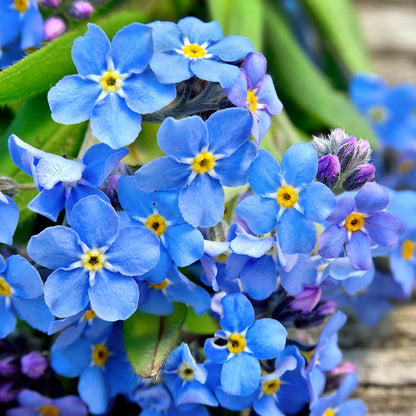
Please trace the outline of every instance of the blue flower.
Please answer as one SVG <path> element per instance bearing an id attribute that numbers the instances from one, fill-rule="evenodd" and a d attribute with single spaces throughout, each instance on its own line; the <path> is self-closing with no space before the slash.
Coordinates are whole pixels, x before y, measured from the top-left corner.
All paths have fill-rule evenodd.
<path id="1" fill-rule="evenodd" d="M 155 234 L 144 227 L 133 226 L 120 229 L 118 215 L 110 205 L 94 195 L 83 198 L 74 206 L 71 217 L 71 228 L 60 226 L 50 227 L 30 239 L 27 250 L 30 257 L 39 264 L 55 271 L 48 277 L 44 289 L 46 302 L 56 317 L 67 317 L 75 315 L 86 308 L 89 302 L 95 313 L 104 320 L 111 321 L 128 318 L 137 308 L 139 296 L 138 286 L 133 276 L 141 275 L 154 267 L 159 258 L 159 242 Z"/>
<path id="2" fill-rule="evenodd" d="M 314 222 L 323 222 L 333 209 L 336 203 L 334 195 L 330 189 L 320 182 L 313 182 L 316 176 L 318 167 L 318 155 L 310 143 L 298 143 L 291 146 L 283 156 L 280 169 L 279 162 L 266 150 L 261 149 L 249 169 L 249 182 L 252 189 L 256 194 L 247 198 L 240 202 L 236 209 L 236 214 L 247 222 L 248 227 L 255 233 L 260 235 L 268 233 L 277 227 L 277 237 L 283 253 L 292 254 L 298 253 L 309 254 L 315 246 L 316 240 L 316 231 Z"/>
<path id="3" fill-rule="evenodd" d="M 162 383 L 139 392 L 135 395 L 135 399 L 142 409 L 142 410 L 139 416 L 209 416 L 209 412 L 204 406 L 196 404 L 185 404 L 178 406 L 176 406 L 172 397 L 168 390 L 163 383 Z"/>
<path id="4" fill-rule="evenodd" d="M 344 401 L 348 398 L 358 385 L 358 377 L 353 373 L 349 373 L 344 380 L 341 386 L 333 395 L 321 398 L 318 401 L 311 405 L 311 411 L 310 416 L 348 416 L 352 415 L 357 416 L 363 416 L 367 414 L 366 407 L 362 401 L 355 399 Z"/>
<path id="5" fill-rule="evenodd" d="M 11 245 L 12 243 L 13 235 L 17 226 L 19 215 L 19 211 L 17 206 L 15 202 L 11 198 L 3 194 L 0 190 L 0 208 L 1 218 L 7 218 L 7 221 L 5 220 L 0 221 L 0 243 Z"/>
<path id="6" fill-rule="evenodd" d="M 31 210 L 45 216 L 55 222 L 64 205 L 68 218 L 75 203 L 87 195 L 96 195 L 108 203 L 108 197 L 101 191 L 95 188 L 102 184 L 119 161 L 129 153 L 126 148 L 115 150 L 103 144 L 94 145 L 87 150 L 80 162 L 41 151 L 27 144 L 13 134 L 9 138 L 9 149 L 12 160 L 22 171 L 33 177 L 34 181 L 40 193 L 27 205 Z"/>
<path id="7" fill-rule="evenodd" d="M 171 265 L 168 271 L 164 276 L 164 280 L 160 283 L 153 283 L 139 282 L 141 296 L 139 302 L 139 310 L 145 313 L 149 313 L 157 315 L 168 315 L 172 313 L 174 309 L 174 301 L 180 302 L 190 306 L 194 309 L 195 313 L 202 316 L 210 306 L 211 300 L 209 293 L 203 288 L 190 281 L 186 276 L 179 272 L 176 266 L 171 261 Z M 147 278 L 148 273 L 136 279 L 151 280 Z"/>
<path id="8" fill-rule="evenodd" d="M 160 84 L 151 70 L 147 68 L 153 52 L 151 29 L 145 25 L 137 23 L 130 24 L 119 31 L 114 37 L 111 45 L 105 33 L 96 25 L 88 23 L 89 29 L 85 35 L 76 39 L 72 48 L 72 57 L 79 74 L 64 77 L 59 83 L 48 92 L 48 99 L 54 121 L 64 124 L 75 124 L 90 119 L 92 131 L 96 138 L 114 148 L 119 148 L 133 142 L 141 129 L 141 114 L 154 112 L 168 105 L 176 96 L 175 86 Z"/>
<path id="9" fill-rule="evenodd" d="M 0 255 L 0 338 L 3 338 L 13 332 L 17 321 L 16 315 L 33 327 L 41 331 L 46 332 L 54 318 L 46 305 L 42 295 L 43 287 L 43 283 L 36 269 L 24 258 L 18 255 L 12 255 L 5 260 Z"/>
<path id="10" fill-rule="evenodd" d="M 176 189 L 180 187 L 179 200 L 179 209 L 185 221 L 194 226 L 214 226 L 222 219 L 224 211 L 224 195 L 223 186 L 235 187 L 245 184 L 247 180 L 247 170 L 256 153 L 256 148 L 254 143 L 248 140 L 251 130 L 252 121 L 247 112 L 242 109 L 232 108 L 216 112 L 205 122 L 198 116 L 189 117 L 179 120 L 168 118 L 161 125 L 158 132 L 158 144 L 167 156 L 155 159 L 137 171 L 135 175 L 140 188 L 147 191 Z"/>
<path id="11" fill-rule="evenodd" d="M 217 406 L 218 404 L 213 394 L 205 384 L 207 377 L 207 372 L 203 365 L 196 363 L 191 353 L 187 344 L 182 343 L 178 348 L 171 352 L 163 364 L 162 375 L 164 382 L 170 391 L 174 399 L 177 406 L 184 404 L 202 404 L 210 406 Z"/>
<path id="12" fill-rule="evenodd" d="M 401 150 L 407 150 L 413 148 L 416 137 L 416 120 L 414 116 L 414 111 L 416 107 L 416 89 L 414 85 L 410 84 L 400 84 L 393 87 L 388 87 L 382 78 L 368 74 L 358 74 L 352 79 L 350 87 L 350 95 L 352 100 L 359 110 L 368 118 L 385 147 Z"/>
<path id="13" fill-rule="evenodd" d="M 133 224 L 139 224 L 145 226 L 154 232 L 159 238 L 161 242 L 161 254 L 159 264 L 156 268 L 156 272 L 159 278 L 159 281 L 152 281 L 152 283 L 160 283 L 160 277 L 164 275 L 170 267 L 171 257 L 178 266 L 182 267 L 190 265 L 202 257 L 204 249 L 204 242 L 203 237 L 200 231 L 185 222 L 178 208 L 178 201 L 179 193 L 176 191 L 164 191 L 152 192 L 140 190 L 134 177 L 130 176 L 125 176 L 120 178 L 118 185 L 118 197 L 121 205 L 129 215 Z M 146 280 L 149 280 L 149 273 Z"/>
<path id="14" fill-rule="evenodd" d="M 278 114 L 282 111 L 283 106 L 277 96 L 271 76 L 266 74 L 267 61 L 262 53 L 249 53 L 243 66 L 240 70 L 240 76 L 236 83 L 230 88 L 226 88 L 225 91 L 229 99 L 235 106 L 240 107 L 247 108 L 253 120 L 252 133 L 258 145 L 270 127 L 272 120 L 272 114 Z"/>
<path id="15" fill-rule="evenodd" d="M 27 390 L 22 390 L 19 394 L 17 400 L 19 407 L 5 411 L 7 416 L 22 416 L 45 415 L 76 416 L 87 416 L 88 412 L 86 406 L 80 398 L 76 396 L 67 396 L 53 399 L 41 395 L 35 391 Z"/>
<path id="16" fill-rule="evenodd" d="M 20 36 L 20 41 L 18 46 L 20 50 L 25 50 L 31 47 L 36 47 L 40 45 L 43 37 L 43 22 L 42 17 L 38 9 L 38 0 L 3 0 L 0 4 L 0 38 L 2 46 L 7 46 L 14 42 Z"/>
<path id="17" fill-rule="evenodd" d="M 220 83 L 223 88 L 230 88 L 237 80 L 240 72 L 238 66 L 227 64 L 241 59 L 255 49 L 249 39 L 241 36 L 231 36 L 223 38 L 223 34 L 219 23 L 215 21 L 205 23 L 194 17 L 188 17 L 181 19 L 178 23 L 157 21 L 148 25 L 153 29 L 154 53 L 150 66 L 161 83 L 177 83 L 190 78 L 195 75 L 201 79 Z"/>
<path id="18" fill-rule="evenodd" d="M 373 182 L 369 182 L 358 192 L 354 198 L 348 195 L 342 197 L 338 200 L 335 208 L 327 220 L 331 224 L 321 235 L 319 243 L 319 253 L 322 257 L 331 258 L 337 257 L 343 249 L 345 244 L 345 250 L 354 268 L 364 270 L 368 269 L 372 266 L 371 247 L 372 241 L 383 247 L 389 247 L 395 245 L 403 228 L 401 221 L 393 214 L 383 211 L 389 203 L 389 196 L 387 191 Z"/>
<path id="19" fill-rule="evenodd" d="M 221 374 L 221 386 L 225 393 L 233 395 L 246 396 L 254 392 L 259 386 L 261 374 L 259 359 L 265 360 L 276 358 L 285 346 L 287 331 L 278 321 L 266 318 L 255 321 L 254 310 L 250 302 L 243 294 L 229 294 L 222 299 L 223 315 L 220 321 L 223 330 L 217 331 L 214 338 L 207 339 L 204 346 L 204 351 L 208 359 L 222 365 Z"/>
<path id="20" fill-rule="evenodd" d="M 55 348 L 52 352 L 51 359 L 52 367 L 57 373 L 67 377 L 79 377 L 78 390 L 80 396 L 88 406 L 89 410 L 92 414 L 104 414 L 108 408 L 109 400 L 119 394 L 128 394 L 138 382 L 139 378 L 135 373 L 127 357 L 124 347 L 121 323 L 117 323 L 109 326 L 100 326 L 90 331 L 88 335 L 77 339 L 72 343 L 60 349 Z"/>

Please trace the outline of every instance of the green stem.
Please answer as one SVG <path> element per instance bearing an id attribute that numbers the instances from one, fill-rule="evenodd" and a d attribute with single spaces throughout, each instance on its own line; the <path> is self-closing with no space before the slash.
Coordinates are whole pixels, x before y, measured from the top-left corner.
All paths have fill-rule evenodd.
<path id="1" fill-rule="evenodd" d="M 29 190 L 35 190 L 37 189 L 35 184 L 33 183 L 26 183 L 24 184 L 19 184 L 18 187 L 19 192 Z"/>

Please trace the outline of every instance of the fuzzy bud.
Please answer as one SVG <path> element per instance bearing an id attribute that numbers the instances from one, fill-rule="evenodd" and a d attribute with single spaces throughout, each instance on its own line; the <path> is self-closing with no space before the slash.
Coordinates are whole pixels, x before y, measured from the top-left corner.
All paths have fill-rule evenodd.
<path id="1" fill-rule="evenodd" d="M 43 376 L 48 366 L 47 360 L 39 351 L 35 351 L 25 355 L 21 359 L 21 367 L 22 373 L 29 377 L 33 379 L 37 379 Z"/>
<path id="2" fill-rule="evenodd" d="M 51 41 L 61 36 L 66 31 L 67 27 L 65 21 L 61 18 L 52 16 L 45 20 L 44 25 L 44 30 L 43 39 L 47 41 Z"/>
<path id="3" fill-rule="evenodd" d="M 375 168 L 373 165 L 369 164 L 357 165 L 350 174 L 345 180 L 342 185 L 346 191 L 352 191 L 357 190 L 361 188 L 368 182 L 374 180 Z"/>
<path id="4" fill-rule="evenodd" d="M 354 157 L 356 153 L 357 149 L 357 139 L 353 136 L 351 136 L 342 143 L 339 149 L 337 154 L 341 167 L 342 170 L 344 171 L 347 167 L 349 163 Z"/>
<path id="5" fill-rule="evenodd" d="M 321 289 L 317 286 L 306 286 L 302 292 L 295 296 L 295 298 L 289 305 L 290 309 L 301 310 L 305 313 L 310 313 L 315 307 L 318 303 L 321 297 Z"/>
<path id="6" fill-rule="evenodd" d="M 12 178 L 5 176 L 0 176 L 0 193 L 2 193 L 12 198 L 18 193 L 18 185 Z M 5 200 L 5 198 L 0 198 L 0 199 Z"/>
<path id="7" fill-rule="evenodd" d="M 333 189 L 337 183 L 340 175 L 341 169 L 340 163 L 338 157 L 329 153 L 328 155 L 321 157 L 318 162 L 318 166 L 317 179 L 331 189 Z"/>
<path id="8" fill-rule="evenodd" d="M 74 19 L 81 20 L 88 20 L 93 12 L 93 8 L 91 4 L 89 2 L 85 1 L 75 1 L 69 5 L 67 11 L 70 17 Z"/>
<path id="9" fill-rule="evenodd" d="M 62 4 L 63 0 L 43 0 L 42 2 L 43 6 L 50 8 L 56 9 L 57 8 Z"/>

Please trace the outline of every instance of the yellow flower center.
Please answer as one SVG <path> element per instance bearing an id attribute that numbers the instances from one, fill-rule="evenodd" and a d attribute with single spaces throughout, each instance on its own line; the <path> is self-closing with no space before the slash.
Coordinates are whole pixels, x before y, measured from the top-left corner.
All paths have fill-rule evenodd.
<path id="1" fill-rule="evenodd" d="M 39 408 L 39 415 L 48 416 L 59 416 L 60 414 L 60 412 L 55 406 L 51 405 L 45 405 Z"/>
<path id="2" fill-rule="evenodd" d="M 373 121 L 377 123 L 380 123 L 386 120 L 387 116 L 387 112 L 385 108 L 380 106 L 374 106 L 369 110 L 369 114 Z"/>
<path id="3" fill-rule="evenodd" d="M 90 310 L 86 311 L 84 315 L 83 314 L 83 319 L 88 320 L 90 320 L 98 316 L 96 314 L 92 309 L 91 307 Z"/>
<path id="4" fill-rule="evenodd" d="M 104 73 L 101 79 L 101 85 L 104 90 L 108 92 L 114 92 L 121 88 L 123 83 L 122 79 L 120 78 L 120 74 L 116 71 L 109 71 L 105 73 Z"/>
<path id="5" fill-rule="evenodd" d="M 310 361 L 314 352 L 314 349 L 310 351 L 302 351 L 302 354 L 308 363 Z"/>
<path id="6" fill-rule="evenodd" d="M 103 268 L 105 261 L 105 257 L 103 253 L 96 249 L 93 249 L 88 252 L 83 254 L 81 259 L 82 259 L 83 264 L 84 268 L 88 271 L 95 271 L 100 270 Z"/>
<path id="7" fill-rule="evenodd" d="M 17 11 L 21 13 L 26 11 L 28 7 L 28 0 L 14 0 L 14 4 Z"/>
<path id="8" fill-rule="evenodd" d="M 347 218 L 344 225 L 345 227 L 348 231 L 352 231 L 354 232 L 359 230 L 363 227 L 365 219 L 364 215 L 360 213 L 351 213 Z"/>
<path id="9" fill-rule="evenodd" d="M 413 241 L 409 240 L 405 240 L 402 245 L 402 255 L 405 260 L 410 260 L 413 255 L 415 247 L 415 245 Z M 1 285 L 0 287 L 1 289 Z M 1 294 L 1 290 L 0 292 Z"/>
<path id="10" fill-rule="evenodd" d="M 283 186 L 285 187 L 281 187 L 278 191 L 277 197 L 277 201 L 282 207 L 287 208 L 292 208 L 295 204 L 297 201 L 298 197 L 297 193 L 292 187 L 288 186 Z"/>
<path id="11" fill-rule="evenodd" d="M 166 228 L 166 223 L 163 217 L 159 215 L 151 215 L 147 220 L 145 226 L 153 231 L 156 235 L 160 236 L 161 235 L 165 232 Z"/>
<path id="12" fill-rule="evenodd" d="M 11 289 L 10 286 L 6 283 L 5 279 L 0 277 L 0 295 L 8 297 L 11 293 Z"/>
<path id="13" fill-rule="evenodd" d="M 184 46 L 183 50 L 182 50 L 184 55 L 188 56 L 189 58 L 196 59 L 204 57 L 206 54 L 206 52 L 204 48 L 197 44 L 189 44 Z"/>
<path id="14" fill-rule="evenodd" d="M 231 334 L 228 340 L 227 345 L 228 348 L 230 352 L 235 354 L 240 353 L 244 350 L 246 346 L 246 342 L 244 336 L 243 336 L 239 334 Z"/>
<path id="15" fill-rule="evenodd" d="M 196 172 L 200 173 L 204 173 L 210 170 L 214 167 L 215 161 L 214 157 L 211 153 L 203 151 L 199 155 L 195 157 L 192 163 L 193 170 Z"/>
<path id="16" fill-rule="evenodd" d="M 335 416 L 335 414 L 336 414 L 334 409 L 328 408 L 323 414 L 323 416 Z"/>
<path id="17" fill-rule="evenodd" d="M 109 352 L 106 346 L 102 344 L 99 344 L 94 347 L 92 355 L 93 361 L 96 365 L 100 366 L 104 365 L 107 361 L 108 360 Z"/>
<path id="18" fill-rule="evenodd" d="M 255 112 L 257 108 L 257 99 L 253 91 L 252 90 L 248 90 L 246 101 L 246 102 L 250 104 L 249 107 L 253 112 Z"/>
<path id="19" fill-rule="evenodd" d="M 194 380 L 194 371 L 190 363 L 184 361 L 178 368 L 178 374 L 180 378 L 187 381 L 191 381 Z"/>
<path id="20" fill-rule="evenodd" d="M 162 290 L 166 288 L 168 284 L 168 279 L 165 279 L 165 280 L 158 284 L 155 284 L 149 283 L 149 286 L 153 287 L 153 288 L 158 290 Z"/>
<path id="21" fill-rule="evenodd" d="M 397 170 L 401 173 L 405 174 L 409 172 L 414 166 L 414 162 L 411 160 L 403 160 L 398 166 Z"/>
<path id="22" fill-rule="evenodd" d="M 280 386 L 280 380 L 278 379 L 273 379 L 275 380 L 266 381 L 263 383 L 262 388 L 263 392 L 266 394 L 270 395 L 274 393 L 279 390 Z"/>

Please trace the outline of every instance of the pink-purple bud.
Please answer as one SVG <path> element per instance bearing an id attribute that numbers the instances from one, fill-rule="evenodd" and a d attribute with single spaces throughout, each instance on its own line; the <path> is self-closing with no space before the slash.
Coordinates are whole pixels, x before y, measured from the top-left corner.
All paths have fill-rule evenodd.
<path id="1" fill-rule="evenodd" d="M 328 379 L 330 380 L 330 384 L 332 388 L 337 388 L 341 385 L 345 378 L 349 373 L 356 373 L 356 368 L 354 364 L 347 362 L 342 362 L 342 363 L 335 367 L 335 368 L 328 372 Z"/>
<path id="2" fill-rule="evenodd" d="M 11 356 L 10 356 L 0 360 L 0 375 L 4 377 L 10 377 L 14 374 L 19 371 L 19 367 L 16 363 L 15 357 Z"/>
<path id="3" fill-rule="evenodd" d="M 45 372 L 48 367 L 48 361 L 39 351 L 35 351 L 25 355 L 21 359 L 21 369 L 22 373 L 31 378 L 37 379 L 43 376 Z"/>
<path id="4" fill-rule="evenodd" d="M 91 4 L 89 2 L 85 1 L 75 1 L 69 5 L 67 11 L 70 17 L 74 18 L 75 19 L 84 20 L 89 19 L 91 15 L 93 12 L 93 8 Z"/>
<path id="5" fill-rule="evenodd" d="M 357 141 L 356 137 L 352 136 L 351 136 L 342 143 L 338 151 L 337 155 L 341 166 L 341 170 L 343 170 L 344 171 L 348 164 L 355 155 L 357 150 Z"/>
<path id="6" fill-rule="evenodd" d="M 319 307 L 316 312 L 320 315 L 329 315 L 335 313 L 336 309 L 337 309 L 337 305 L 336 301 L 329 299 L 325 299 L 322 305 L 320 306 Z"/>
<path id="7" fill-rule="evenodd" d="M 43 39 L 47 41 L 51 41 L 61 36 L 66 31 L 67 27 L 65 22 L 62 18 L 53 16 L 51 17 L 50 17 L 44 21 L 44 30 Z"/>
<path id="8" fill-rule="evenodd" d="M 19 391 L 13 389 L 13 382 L 8 382 L 1 385 L 0 386 L 0 403 L 6 403 L 13 400 L 17 398 Z"/>
<path id="9" fill-rule="evenodd" d="M 359 154 L 363 154 L 369 152 L 371 148 L 368 140 L 363 139 L 361 140 L 360 140 L 358 144 L 359 146 Z"/>
<path id="10" fill-rule="evenodd" d="M 346 191 L 351 191 L 356 190 L 361 188 L 368 182 L 374 180 L 375 171 L 375 167 L 371 164 L 363 164 L 355 167 L 345 180 L 342 185 Z"/>
<path id="11" fill-rule="evenodd" d="M 308 313 L 312 311 L 318 303 L 321 297 L 321 289 L 317 286 L 306 286 L 302 292 L 295 296 L 295 298 L 289 305 L 290 309 L 300 310 L 304 313 Z"/>
<path id="12" fill-rule="evenodd" d="M 318 162 L 318 166 L 317 179 L 324 184 L 330 188 L 333 189 L 337 183 L 340 175 L 341 170 L 341 166 L 338 157 L 335 155 L 329 154 L 320 158 Z"/>
<path id="13" fill-rule="evenodd" d="M 58 8 L 62 4 L 63 0 L 43 0 L 42 3 L 45 7 L 53 8 L 54 9 Z"/>

